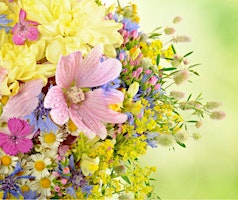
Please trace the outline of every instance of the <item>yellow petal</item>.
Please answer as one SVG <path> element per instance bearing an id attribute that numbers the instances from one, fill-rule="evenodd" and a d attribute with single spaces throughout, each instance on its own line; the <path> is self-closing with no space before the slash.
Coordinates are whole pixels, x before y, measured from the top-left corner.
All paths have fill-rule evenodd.
<path id="1" fill-rule="evenodd" d="M 65 51 L 65 46 L 63 42 L 64 41 L 58 40 L 54 40 L 54 41 L 50 43 L 46 49 L 46 57 L 49 62 L 54 63 L 58 63 L 58 61 L 61 55 L 64 55 Z"/>

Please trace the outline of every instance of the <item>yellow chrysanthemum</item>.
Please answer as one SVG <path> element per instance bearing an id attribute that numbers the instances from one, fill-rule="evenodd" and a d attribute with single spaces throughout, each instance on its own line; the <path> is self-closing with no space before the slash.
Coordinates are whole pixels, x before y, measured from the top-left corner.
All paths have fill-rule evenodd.
<path id="1" fill-rule="evenodd" d="M 97 5 L 94 0 L 80 0 L 82 1 L 74 0 L 40 0 L 42 1 L 34 0 L 22 0 L 23 8 L 26 10 L 28 18 L 39 23 L 38 28 L 40 32 L 40 36 L 47 41 L 46 52 L 46 59 L 52 63 L 57 63 L 61 54 L 65 55 L 77 50 L 87 53 L 93 45 L 94 46 L 100 43 L 104 45 L 104 52 L 109 56 L 115 56 L 115 47 L 118 47 L 122 42 L 122 36 L 117 32 L 123 25 L 112 20 L 105 20 L 105 7 Z"/>
<path id="2" fill-rule="evenodd" d="M 1 46 L 0 53 L 0 67 L 6 69 L 7 72 L 3 79 L 2 83 L 0 83 L 0 95 L 14 95 L 18 93 L 19 87 L 20 82 L 26 82 L 38 78 L 43 78 L 46 82 L 46 77 L 52 76 L 53 71 L 54 73 L 55 66 L 48 64 L 37 64 L 37 61 L 41 59 L 43 55 L 41 50 L 44 50 L 45 43 L 44 40 L 40 40 L 28 47 L 27 45 L 18 46 L 13 44 L 9 42 L 9 39 L 4 31 L 0 31 L 0 42 Z"/>

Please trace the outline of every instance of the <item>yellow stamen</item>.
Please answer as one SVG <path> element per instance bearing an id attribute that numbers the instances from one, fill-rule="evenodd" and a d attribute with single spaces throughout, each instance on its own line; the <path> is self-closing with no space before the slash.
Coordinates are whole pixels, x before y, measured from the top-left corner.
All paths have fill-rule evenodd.
<path id="1" fill-rule="evenodd" d="M 40 184 L 44 189 L 45 187 L 45 189 L 50 187 L 51 183 L 51 181 L 47 178 L 43 178 L 40 180 Z"/>
<path id="2" fill-rule="evenodd" d="M 44 139 L 45 143 L 50 144 L 54 143 L 56 141 L 56 137 L 54 133 L 48 133 L 44 135 Z"/>
<path id="3" fill-rule="evenodd" d="M 11 157 L 9 156 L 6 155 L 2 156 L 1 160 L 1 164 L 4 166 L 8 166 L 11 165 L 12 161 Z"/>
<path id="4" fill-rule="evenodd" d="M 35 169 L 38 171 L 43 171 L 45 168 L 46 167 L 44 162 L 40 160 L 38 161 L 36 161 L 34 165 Z"/>

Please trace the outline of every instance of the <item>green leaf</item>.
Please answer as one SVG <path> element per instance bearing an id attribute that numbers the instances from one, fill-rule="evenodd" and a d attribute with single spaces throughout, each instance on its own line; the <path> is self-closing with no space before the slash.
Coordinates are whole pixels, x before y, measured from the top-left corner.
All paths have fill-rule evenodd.
<path id="1" fill-rule="evenodd" d="M 175 59 L 171 58 L 169 58 L 165 57 L 164 59 L 168 60 L 172 60 L 171 61 Z"/>
<path id="2" fill-rule="evenodd" d="M 184 57 L 186 57 L 192 54 L 194 52 L 192 51 L 188 53 L 183 56 Z"/>
<path id="3" fill-rule="evenodd" d="M 191 99 L 192 95 L 191 93 L 186 101 L 187 102 Z"/>
<path id="4" fill-rule="evenodd" d="M 197 123 L 199 121 L 194 120 L 190 120 L 186 122 L 193 123 Z"/>
<path id="5" fill-rule="evenodd" d="M 173 47 L 173 43 L 171 46 L 174 54 L 176 54 L 176 51 L 174 45 Z"/>
<path id="6" fill-rule="evenodd" d="M 121 176 L 123 180 L 125 180 L 128 184 L 132 184 L 131 183 L 128 177 L 126 176 Z"/>
<path id="7" fill-rule="evenodd" d="M 156 60 L 156 65 L 158 66 L 160 62 L 160 54 L 158 54 Z"/>
<path id="8" fill-rule="evenodd" d="M 177 141 L 177 145 L 178 143 L 181 147 L 186 148 L 186 145 L 184 143 Z"/>
<path id="9" fill-rule="evenodd" d="M 162 68 L 163 71 L 170 71 L 178 69 L 176 68 L 173 67 L 169 68 Z"/>

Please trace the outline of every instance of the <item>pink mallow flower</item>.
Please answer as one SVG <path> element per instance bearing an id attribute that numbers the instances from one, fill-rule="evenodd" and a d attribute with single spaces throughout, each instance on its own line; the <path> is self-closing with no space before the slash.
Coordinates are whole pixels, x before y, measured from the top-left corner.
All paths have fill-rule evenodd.
<path id="1" fill-rule="evenodd" d="M 127 119 L 127 115 L 114 111 L 108 105 L 122 103 L 124 98 L 124 94 L 115 89 L 111 89 L 105 92 L 101 88 L 95 89 L 85 92 L 84 88 L 88 88 L 97 87 L 107 83 L 117 78 L 122 70 L 121 63 L 116 59 L 110 58 L 101 63 L 100 60 L 102 53 L 102 49 L 100 45 L 97 45 L 83 60 L 81 52 L 77 51 L 66 56 L 62 56 L 60 59 L 56 69 L 56 73 L 55 77 L 57 85 L 50 88 L 45 98 L 44 104 L 45 108 L 51 108 L 50 114 L 54 122 L 60 125 L 66 124 L 70 117 L 80 132 L 82 132 L 90 138 L 94 138 L 97 134 L 101 139 L 105 139 L 107 132 L 104 122 L 111 123 L 124 123 Z"/>
<path id="2" fill-rule="evenodd" d="M 4 131 L 6 132 L 0 132 L 0 146 L 6 154 L 13 155 L 13 156 L 19 153 L 19 152 L 24 153 L 26 153 L 30 151 L 33 146 L 31 139 L 33 135 L 30 133 L 32 133 L 32 129 L 30 125 L 24 120 L 16 118 L 12 118 L 8 120 L 8 130 Z"/>
<path id="3" fill-rule="evenodd" d="M 15 24 L 15 25 L 12 30 L 13 36 L 13 40 L 14 44 L 18 45 L 22 45 L 25 43 L 26 39 L 31 40 L 29 41 L 34 41 L 38 39 L 39 33 L 38 28 L 37 30 L 37 25 L 39 25 L 39 23 L 30 20 L 26 20 L 26 12 L 22 9 L 20 9 L 19 18 L 19 22 Z"/>

